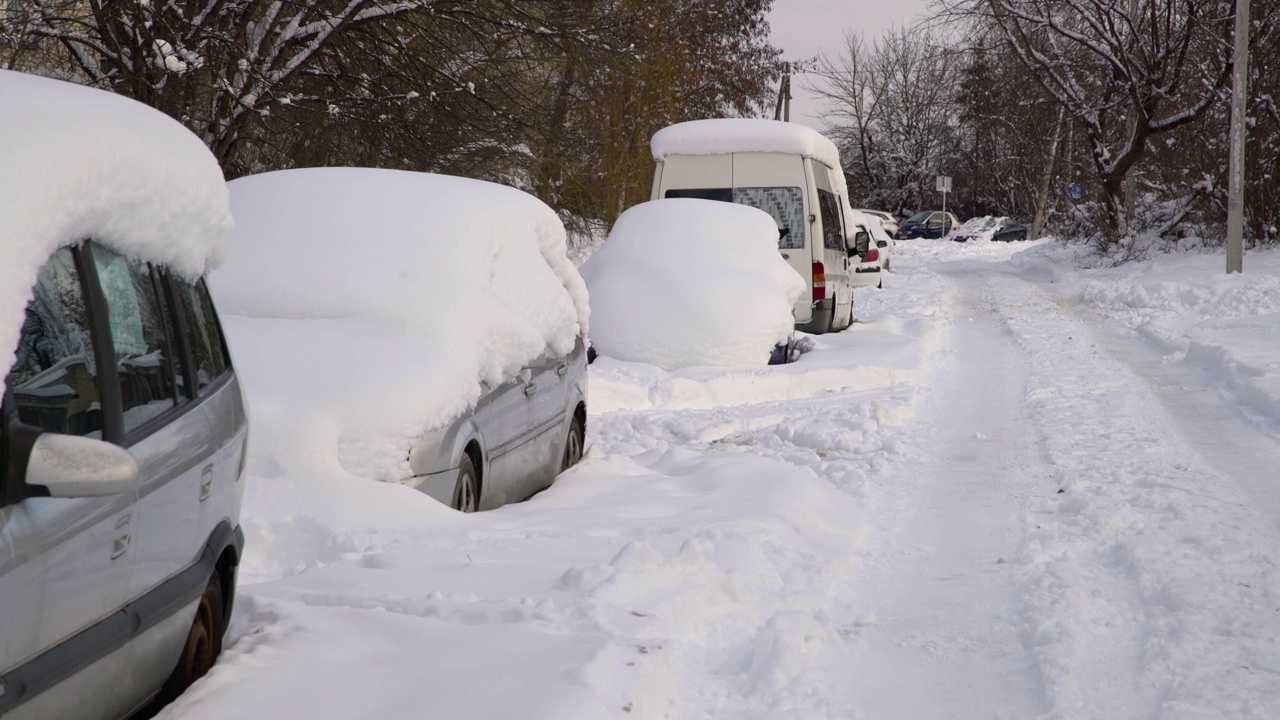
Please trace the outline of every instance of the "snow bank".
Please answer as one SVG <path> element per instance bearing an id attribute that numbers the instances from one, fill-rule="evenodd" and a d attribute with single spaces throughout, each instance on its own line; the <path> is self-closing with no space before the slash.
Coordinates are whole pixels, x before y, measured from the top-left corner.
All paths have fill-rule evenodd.
<path id="1" fill-rule="evenodd" d="M 186 276 L 202 275 L 219 261 L 222 237 L 231 224 L 226 186 L 216 160 L 195 135 L 162 113 L 124 97 L 55 80 L 0 70 L 0 243 L 0 382 L 8 375 L 30 292 L 40 267 L 55 249 L 92 238 L 127 255 L 162 264 Z"/>
<path id="2" fill-rule="evenodd" d="M 790 339 L 794 323 L 792 308 L 806 286 L 777 251 L 777 225 L 768 214 L 751 207 L 704 200 L 669 199 L 637 205 L 620 216 L 604 245 L 584 263 L 581 270 L 591 290 L 594 318 L 591 341 L 599 353 L 618 359 L 651 364 L 667 370 L 691 366 L 766 365 L 773 347 Z"/>
<path id="3" fill-rule="evenodd" d="M 476 403 L 483 383 L 497 384 L 546 351 L 568 353 L 587 324 L 586 287 L 566 256 L 563 226 L 553 211 L 533 197 L 512 188 L 460 178 L 387 170 L 331 168 L 284 171 L 242 178 L 230 183 L 236 228 L 229 238 L 228 263 L 209 280 L 235 349 L 256 423 L 250 466 L 265 475 L 288 474 L 333 456 L 347 472 L 366 478 L 397 481 L 408 475 L 406 452 L 423 431 L 443 425 Z"/>
<path id="4" fill-rule="evenodd" d="M 832 168 L 841 168 L 838 150 L 832 142 L 815 130 L 801 124 L 760 119 L 709 119 L 679 123 L 659 130 L 651 139 L 651 150 L 655 160 L 662 161 L 669 155 L 707 155 L 740 152 L 770 152 L 795 154 L 816 159 Z"/>
<path id="5" fill-rule="evenodd" d="M 1280 357 L 1277 353 L 1280 334 L 1280 250 L 1251 251 L 1245 261 L 1245 273 L 1226 275 L 1224 258 L 1221 254 L 1170 256 L 1108 268 L 1079 271 L 1078 249 L 1051 245 L 1015 257 L 1015 263 L 1025 272 L 1039 272 L 1056 280 L 1066 291 L 1155 343 L 1174 359 L 1199 365 L 1223 378 L 1244 403 L 1280 421 Z"/>

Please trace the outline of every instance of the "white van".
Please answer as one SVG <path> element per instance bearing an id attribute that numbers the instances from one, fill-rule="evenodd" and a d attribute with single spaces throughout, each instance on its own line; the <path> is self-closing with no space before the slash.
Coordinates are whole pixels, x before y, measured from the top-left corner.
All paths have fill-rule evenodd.
<path id="1" fill-rule="evenodd" d="M 846 328 L 853 320 L 853 268 L 859 263 L 854 248 L 846 245 L 844 209 L 847 204 L 847 191 L 836 147 L 818 132 L 800 124 L 758 119 L 714 119 L 681 123 L 664 128 L 654 135 L 650 144 L 657 165 L 650 199 L 699 198 L 746 204 L 765 211 L 774 217 L 779 229 L 779 251 L 806 281 L 810 290 L 795 304 L 796 329 L 815 334 Z"/>

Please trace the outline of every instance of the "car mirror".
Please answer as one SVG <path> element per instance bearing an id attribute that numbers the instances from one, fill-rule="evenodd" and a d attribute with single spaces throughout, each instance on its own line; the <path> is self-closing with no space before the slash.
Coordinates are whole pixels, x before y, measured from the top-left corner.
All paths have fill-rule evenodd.
<path id="1" fill-rule="evenodd" d="M 856 254 L 860 256 L 866 254 L 868 250 L 870 241 L 870 236 L 868 232 L 864 230 L 859 230 L 854 237 L 854 246 L 852 254 Z"/>
<path id="2" fill-rule="evenodd" d="M 27 484 L 44 487 L 52 497 L 91 497 L 117 494 L 129 489 L 136 482 L 139 470 L 136 460 L 127 450 L 101 440 L 57 433 L 44 433 L 39 436 L 32 447 L 25 477 Z"/>

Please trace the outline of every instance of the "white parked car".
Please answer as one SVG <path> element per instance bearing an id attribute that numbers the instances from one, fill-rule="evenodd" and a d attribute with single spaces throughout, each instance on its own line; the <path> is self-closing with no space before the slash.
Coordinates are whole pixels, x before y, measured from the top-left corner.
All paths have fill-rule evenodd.
<path id="1" fill-rule="evenodd" d="M 898 220 L 890 213 L 878 210 L 860 209 L 859 211 L 864 214 L 879 219 L 885 232 L 891 237 L 897 232 L 899 225 Z"/>
<path id="2" fill-rule="evenodd" d="M 231 338 L 242 348 L 241 369 L 262 434 L 289 439 L 311 428 L 327 428 L 334 466 L 358 478 L 406 484 L 458 510 L 471 513 L 522 500 L 543 489 L 583 455 L 586 424 L 586 287 L 566 254 L 564 228 L 551 208 L 515 188 L 458 177 L 365 168 L 310 168 L 247 176 L 229 182 L 235 226 L 228 239 L 227 262 L 210 278 Z M 306 473 L 313 458 L 280 457 L 273 446 L 251 450 L 250 461 L 286 474 Z"/>
<path id="3" fill-rule="evenodd" d="M 869 216 L 858 210 L 846 209 L 846 215 L 850 218 L 850 228 L 855 232 L 851 245 L 860 251 L 854 274 L 856 287 L 882 287 L 882 273 L 888 272 L 894 241 L 884 231 L 878 219 L 874 216 Z"/>
<path id="4" fill-rule="evenodd" d="M 0 380 L 0 714 L 6 718 L 111 720 L 126 717 L 156 698 L 167 702 L 209 670 L 219 654 L 232 607 L 243 536 L 239 523 L 247 426 L 239 380 L 202 276 L 216 262 L 230 218 L 223 176 L 214 157 L 193 134 L 160 112 L 120 96 L 54 80 L 0 70 Z"/>

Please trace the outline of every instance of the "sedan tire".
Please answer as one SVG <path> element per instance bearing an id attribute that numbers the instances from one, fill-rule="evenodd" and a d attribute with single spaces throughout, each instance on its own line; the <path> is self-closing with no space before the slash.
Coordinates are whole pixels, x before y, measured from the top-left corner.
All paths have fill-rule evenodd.
<path id="1" fill-rule="evenodd" d="M 561 472 L 566 470 L 575 465 L 582 459 L 585 440 L 585 428 L 576 413 L 571 422 L 562 459 Z"/>
<path id="2" fill-rule="evenodd" d="M 469 454 L 464 453 L 460 462 L 453 498 L 453 508 L 465 513 L 472 513 L 479 511 L 479 478 L 474 463 Z"/>

